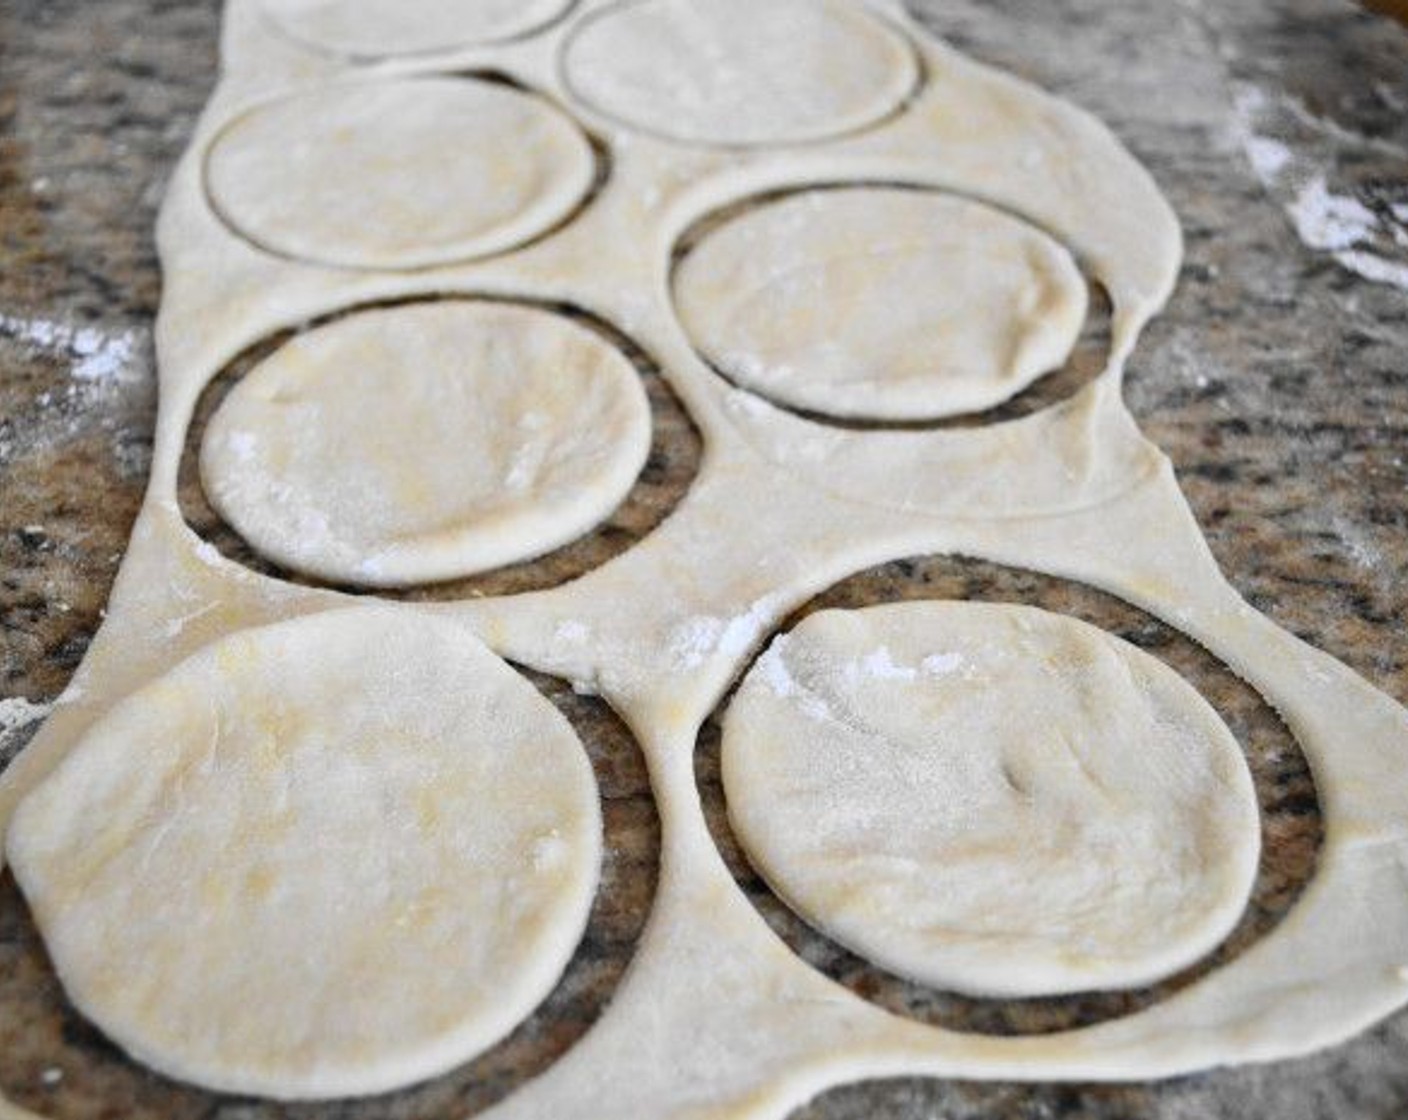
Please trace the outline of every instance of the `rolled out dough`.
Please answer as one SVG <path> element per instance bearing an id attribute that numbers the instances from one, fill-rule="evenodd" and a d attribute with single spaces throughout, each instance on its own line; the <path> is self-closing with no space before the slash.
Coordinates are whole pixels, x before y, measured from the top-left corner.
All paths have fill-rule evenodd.
<path id="1" fill-rule="evenodd" d="M 449 622 L 372 606 L 248 630 L 210 645 L 117 707 L 86 734 L 63 765 L 25 801 L 8 830 L 8 854 L 69 997 L 132 1055 L 164 1073 L 228 1091 L 293 1098 L 378 1093 L 445 1071 L 491 1045 L 528 1014 L 555 985 L 584 928 L 599 873 L 601 826 L 594 775 L 573 729 L 551 704 L 461 627 Z"/>
<path id="2" fill-rule="evenodd" d="M 262 0 L 264 9 L 274 24 L 292 39 L 317 50 L 353 58 L 372 59 L 441 52 L 472 45 L 506 40 L 538 29 L 560 17 L 574 0 Z"/>
<path id="3" fill-rule="evenodd" d="M 733 146 L 804 143 L 824 139 L 871 124 L 896 109 L 918 81 L 918 61 L 904 36 L 859 5 L 841 0 L 715 0 L 622 0 L 576 26 L 566 45 L 563 67 L 568 88 L 586 105 L 628 126 L 683 142 Z"/>
<path id="4" fill-rule="evenodd" d="M 514 248 L 544 233 L 566 218 L 588 193 L 595 175 L 595 158 L 587 138 L 570 119 L 541 98 L 496 82 L 460 77 L 432 76 L 400 79 L 344 80 L 263 103 L 233 120 L 212 143 L 206 159 L 206 187 L 213 205 L 232 228 L 260 247 L 293 258 L 347 268 L 408 269 L 476 258 Z"/>
<path id="5" fill-rule="evenodd" d="M 295 570 L 351 584 L 386 586 L 446 579 L 525 559 L 566 543 L 605 518 L 630 490 L 650 450 L 650 410 L 638 373 L 625 357 L 592 331 L 552 312 L 526 306 L 476 301 L 443 301 L 364 311 L 298 336 L 249 373 L 220 405 L 204 435 L 201 458 L 202 479 L 212 504 L 260 553 Z"/>
<path id="6" fill-rule="evenodd" d="M 837 417 L 920 421 L 993 407 L 1067 359 L 1088 308 L 1085 283 L 1068 251 L 1036 228 L 982 204 L 947 194 L 875 187 L 803 192 L 750 210 L 707 235 L 684 259 L 674 278 L 681 319 L 701 352 L 732 380 L 782 403 Z"/>
<path id="7" fill-rule="evenodd" d="M 776 640 L 750 671 L 726 715 L 722 760 L 730 820 L 749 855 L 768 881 L 809 920 L 870 959 L 919 982 L 976 995 L 1031 996 L 1149 983 L 1197 959 L 1235 926 L 1250 893 L 1259 854 L 1258 808 L 1237 741 L 1198 693 L 1159 661 L 1085 623 L 1008 603 L 911 602 L 856 611 L 818 613 Z"/>
<path id="8" fill-rule="evenodd" d="M 1125 363 L 1178 276 L 1178 220 L 1146 170 L 1089 114 L 927 38 L 896 1 L 584 0 L 540 37 L 457 54 L 454 65 L 502 70 L 524 88 L 566 92 L 611 145 L 610 175 L 562 231 L 509 254 L 587 187 L 583 134 L 536 97 L 463 79 L 386 77 L 444 61 L 404 59 L 369 69 L 289 49 L 256 0 L 228 0 L 220 85 L 173 180 L 158 229 L 165 282 L 155 338 L 162 388 L 150 486 L 105 618 L 68 695 L 0 780 L 0 828 L 24 805 L 13 847 L 64 978 L 99 1023 L 124 1040 L 118 1009 L 151 1033 L 133 999 L 176 999 L 209 1012 L 178 1044 L 208 1059 L 160 1068 L 217 1088 L 248 1056 L 226 962 L 263 943 L 319 953 L 318 927 L 254 909 L 137 958 L 123 941 L 128 893 L 154 907 L 196 889 L 165 861 L 184 835 L 211 853 L 221 815 L 158 813 L 175 828 L 153 851 L 157 877 L 126 861 L 59 908 L 55 899 L 90 870 L 101 847 L 37 848 L 71 828 L 151 839 L 139 814 L 154 782 L 187 760 L 181 805 L 197 792 L 219 808 L 191 740 L 156 738 L 142 707 L 160 699 L 198 735 L 221 710 L 252 710 L 212 664 L 247 643 L 267 653 L 267 692 L 345 672 L 357 689 L 311 709 L 340 724 L 382 710 L 374 682 L 355 675 L 361 657 L 413 695 L 467 703 L 509 671 L 475 646 L 447 683 L 434 674 L 447 634 L 408 603 L 382 605 L 405 625 L 406 672 L 378 633 L 350 644 L 343 615 L 265 632 L 263 623 L 345 607 L 342 595 L 249 572 L 209 549 L 182 520 L 176 484 L 199 394 L 239 352 L 297 324 L 383 301 L 491 294 L 588 308 L 651 354 L 701 432 L 706 450 L 691 492 L 649 537 L 584 577 L 542 592 L 436 604 L 502 655 L 602 695 L 638 736 L 659 807 L 662 860 L 650 922 L 607 1009 L 568 1054 L 485 1113 L 495 1120 L 779 1120 L 828 1085 L 909 1074 L 963 1079 L 1125 1081 L 1298 1056 L 1344 1039 L 1408 1004 L 1408 718 L 1400 705 L 1256 612 L 1224 580 L 1180 492 L 1170 462 L 1141 434 L 1120 393 Z M 964 554 L 1102 587 L 1148 610 L 1204 645 L 1281 713 L 1312 766 L 1326 826 L 1316 874 L 1284 921 L 1229 962 L 1146 1009 L 1099 1026 L 1038 1037 L 975 1037 L 894 1015 L 830 980 L 783 946 L 734 881 L 711 840 L 692 765 L 701 727 L 766 635 L 826 586 L 870 565 L 922 553 Z M 1111 348 L 1106 370 L 1072 398 L 1014 423 L 899 431 L 819 425 L 726 385 L 691 346 L 671 296 L 671 266 L 684 235 L 722 212 L 823 185 L 890 182 L 987 200 L 1064 243 L 1111 298 Z M 441 966 L 436 947 L 390 956 L 369 1019 L 365 1069 L 412 1079 L 451 1059 L 429 1019 L 484 1008 L 468 991 L 482 972 Z M 520 804 L 539 754 L 512 747 L 486 813 L 451 818 L 476 830 L 566 794 L 558 767 Z M 346 1066 L 294 1063 L 258 1083 L 270 1094 L 347 1093 L 364 1084 L 327 1073 Z M 340 890 L 345 860 L 304 846 L 285 853 L 311 897 Z M 354 123 L 365 97 L 385 106 L 386 165 L 365 132 L 318 133 L 329 119 Z M 580 930 L 580 909 L 545 917 L 541 936 L 561 948 Z M 369 750 L 380 769 L 340 783 L 359 793 L 399 773 L 390 756 Z M 396 855 L 383 826 L 345 837 L 353 851 Z M 305 637 L 325 664 L 280 655 L 273 634 Z M 350 1052 L 346 1023 L 328 1019 L 307 1040 Z M 143 973 L 123 997 L 134 959 L 183 980 L 167 990 Z M 272 826 L 277 802 L 254 798 L 247 819 Z M 113 804 L 75 818 L 66 790 L 83 806 L 110 789 Z M 395 726 L 416 727 L 419 710 L 388 701 Z M 445 115 L 458 143 L 413 126 Z M 459 933 L 478 904 L 472 896 L 445 919 Z M 287 992 L 321 1015 L 324 989 Z M 331 923 L 328 947 L 343 950 L 354 928 Z M 126 729 L 142 749 L 112 745 L 112 729 Z M 315 757 L 344 766 L 354 755 L 322 748 Z M 524 197 L 563 203 L 525 211 Z M 255 843 L 220 855 L 277 850 Z M 222 1017 L 238 1029 L 213 1042 Z M 395 1015 L 421 1030 L 400 1036 Z"/>

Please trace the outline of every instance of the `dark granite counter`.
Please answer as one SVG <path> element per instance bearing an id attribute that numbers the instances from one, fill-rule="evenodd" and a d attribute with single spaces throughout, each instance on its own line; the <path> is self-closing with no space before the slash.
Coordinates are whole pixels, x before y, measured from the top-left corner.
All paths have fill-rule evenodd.
<path id="1" fill-rule="evenodd" d="M 917 6 L 932 28 L 969 53 L 1032 79 L 1102 115 L 1151 169 L 1183 219 L 1188 252 L 1179 289 L 1133 359 L 1128 394 L 1141 423 L 1169 453 L 1215 552 L 1239 589 L 1277 621 L 1339 657 L 1401 701 L 1408 697 L 1408 32 L 1335 0 L 1130 0 L 929 0 Z M 161 288 L 151 236 L 164 181 L 215 78 L 216 3 L 175 0 L 0 0 L 0 698 L 0 764 L 20 745 L 70 676 L 97 624 L 143 488 L 155 400 L 149 332 Z M 437 1083 L 373 1104 L 275 1107 L 183 1090 L 131 1065 L 66 1006 L 10 879 L 0 880 L 0 1090 L 38 1113 L 64 1118 L 431 1118 L 470 1115 L 549 1063 L 591 1024 L 630 956 L 653 885 L 657 828 L 642 767 L 625 730 L 602 706 L 542 680 L 590 745 L 607 800 L 608 874 L 584 947 L 550 1002 L 490 1056 Z M 797 1120 L 960 1117 L 1388 1119 L 1408 1115 L 1408 1012 L 1343 1047 L 1306 1060 L 1134 1086 L 1019 1086 L 906 1081 L 836 1090 L 797 1114 Z M 1195 646 L 1135 610 L 1080 587 L 973 563 L 916 558 L 861 575 L 824 596 L 828 606 L 943 594 L 1021 600 L 1084 616 L 1154 650 L 1196 682 L 1246 744 L 1265 813 L 1266 851 L 1252 907 L 1217 959 L 1234 955 L 1279 919 L 1313 871 L 1319 828 L 1312 782 L 1291 738 L 1263 702 Z M 959 1000 L 897 982 L 806 930 L 751 875 L 726 829 L 717 778 L 717 732 L 702 736 L 698 773 L 715 832 L 738 877 L 776 929 L 810 961 L 878 1002 L 930 1021 L 986 1031 L 1046 1030 L 1117 1014 L 1185 983 L 1207 964 L 1149 992 L 1011 1004 Z M 503 583 L 521 587 L 579 569 L 648 528 L 683 484 L 696 449 L 687 423 L 672 424 L 640 508 L 595 540 Z"/>

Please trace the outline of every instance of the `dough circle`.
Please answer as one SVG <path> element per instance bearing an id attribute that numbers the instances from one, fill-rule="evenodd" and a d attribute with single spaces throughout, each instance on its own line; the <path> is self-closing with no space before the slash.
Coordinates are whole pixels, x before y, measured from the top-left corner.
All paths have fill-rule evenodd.
<path id="1" fill-rule="evenodd" d="M 564 76 L 569 88 L 582 103 L 631 127 L 674 140 L 711 145 L 744 146 L 815 142 L 862 128 L 891 114 L 917 86 L 920 71 L 913 48 L 902 34 L 856 4 L 842 0 L 708 0 L 627 0 L 584 21 L 574 30 L 564 53 Z"/>
<path id="2" fill-rule="evenodd" d="M 801 192 L 747 211 L 706 235 L 683 259 L 674 279 L 678 312 L 697 349 L 730 379 L 781 404 L 838 417 L 899 421 L 935 419 L 994 407 L 1066 361 L 1078 337 L 1089 304 L 1084 280 L 1069 251 L 1040 230 L 991 207 L 946 194 L 897 188 L 860 187 Z"/>
<path id="3" fill-rule="evenodd" d="M 264 250 L 315 263 L 359 269 L 404 270 L 468 260 L 515 248 L 547 232 L 569 216 L 591 189 L 597 167 L 590 143 L 574 122 L 540 97 L 494 82 L 456 76 L 333 83 L 260 105 L 226 125 L 208 150 L 205 172 L 210 202 L 233 229 Z"/>
<path id="4" fill-rule="evenodd" d="M 600 869 L 601 821 L 593 771 L 571 726 L 547 700 L 459 625 L 408 611 L 363 606 L 236 633 L 204 648 L 114 708 L 85 734 L 55 772 L 21 803 L 8 834 L 8 855 L 66 990 L 77 1007 L 136 1058 L 166 1074 L 216 1090 L 298 1099 L 384 1092 L 438 1074 L 485 1050 L 524 1018 L 552 990 L 584 930 Z"/>
<path id="5" fill-rule="evenodd" d="M 1086 624 L 1036 609 L 1009 605 L 933 602 L 817 613 L 776 640 L 749 673 L 727 713 L 721 757 L 730 821 L 756 867 L 799 913 L 844 944 L 899 974 L 936 987 L 978 995 L 1021 997 L 1145 984 L 1185 966 L 1216 945 L 1238 921 L 1253 883 L 1259 852 L 1259 817 L 1251 780 L 1234 737 L 1196 691 L 1161 662 Z"/>
<path id="6" fill-rule="evenodd" d="M 212 418 L 202 441 L 200 468 L 205 491 L 218 513 L 261 554 L 289 568 L 333 581 L 370 586 L 397 586 L 459 577 L 536 556 L 568 542 L 604 520 L 628 493 L 648 456 L 651 426 L 648 399 L 634 366 L 603 338 L 560 315 L 534 307 L 456 299 L 358 312 L 296 337 L 256 367 L 232 389 Z"/>
<path id="7" fill-rule="evenodd" d="M 263 9 L 271 21 L 292 40 L 316 50 L 352 58 L 373 59 L 440 52 L 516 38 L 551 24 L 571 6 L 572 0 L 263 0 Z"/>

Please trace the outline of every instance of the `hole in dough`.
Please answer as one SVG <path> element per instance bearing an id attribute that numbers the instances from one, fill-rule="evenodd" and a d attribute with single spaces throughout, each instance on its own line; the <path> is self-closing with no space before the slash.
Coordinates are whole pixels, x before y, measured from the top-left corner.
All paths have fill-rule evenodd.
<path id="1" fill-rule="evenodd" d="M 596 178 L 596 157 L 589 139 L 571 119 L 544 99 L 501 82 L 455 76 L 334 83 L 260 105 L 228 123 L 211 144 L 204 169 L 210 205 L 234 231 L 267 252 L 315 263 L 359 269 L 405 270 L 479 258 L 516 248 L 555 229 L 585 200 Z"/>
<path id="2" fill-rule="evenodd" d="M 651 534 L 677 507 L 698 474 L 702 458 L 703 441 L 686 410 L 651 357 L 614 326 L 573 306 L 523 303 L 560 314 L 596 334 L 630 360 L 646 392 L 650 409 L 651 445 L 647 460 L 627 498 L 604 520 L 574 541 L 541 556 L 457 579 L 405 588 L 376 588 L 378 597 L 406 600 L 454 601 L 459 599 L 511 595 L 558 586 L 593 571 Z M 308 577 L 280 566 L 259 554 L 220 518 L 209 502 L 200 479 L 198 463 L 206 429 L 227 396 L 247 374 L 300 333 L 375 308 L 459 301 L 464 297 L 391 301 L 348 308 L 268 338 L 245 350 L 210 382 L 199 401 L 189 429 L 179 472 L 178 495 L 183 518 L 200 537 L 227 558 L 257 573 L 287 582 L 331 587 L 349 593 L 366 593 L 364 588 Z"/>
<path id="3" fill-rule="evenodd" d="M 1160 1111 L 1156 1094 L 1161 1086 L 1145 1082 L 1080 1084 L 1056 1082 L 1020 1083 L 909 1077 L 856 1081 L 824 1091 L 804 1105 L 787 1113 L 783 1120 L 973 1120 L 977 1118 L 1087 1120 L 1106 1116 L 1123 1120 L 1167 1120 L 1177 1112 Z"/>
<path id="4" fill-rule="evenodd" d="M 680 260 L 673 279 L 676 304 L 683 325 L 702 356 L 731 381 L 781 404 L 827 417 L 903 422 L 939 419 L 993 408 L 1067 361 L 1080 335 L 1088 307 L 1086 283 L 1067 249 L 1037 228 L 983 203 L 946 193 L 893 186 L 856 186 L 804 191 L 771 199 L 727 218 L 698 237 Z"/>
<path id="5" fill-rule="evenodd" d="M 628 729 L 603 701 L 578 694 L 565 682 L 515 666 L 569 721 L 587 749 L 600 792 L 605 839 L 601 879 L 586 930 L 561 979 L 550 995 L 499 1044 L 442 1076 L 400 1091 L 393 1100 L 379 1097 L 335 1105 L 340 1120 L 444 1120 L 447 1115 L 477 1115 L 551 1067 L 590 1028 L 608 1004 L 635 951 L 655 894 L 660 844 L 659 824 L 641 751 Z M 8 1099 L 43 1116 L 79 1115 L 91 1101 L 123 1102 L 123 1115 L 134 1120 L 163 1120 L 210 1115 L 218 1105 L 238 1101 L 156 1076 L 128 1058 L 80 1015 L 65 998 L 39 936 L 7 871 L 0 879 L 0 944 L 6 964 L 0 970 L 0 1022 L 15 1026 L 14 1046 L 0 1046 L 0 1089 Z M 297 1108 L 267 1106 L 256 1115 L 295 1120 L 327 1115 L 323 1105 Z M 45 1080 L 44 1071 L 58 1069 L 65 1074 L 57 1085 Z"/>
<path id="6" fill-rule="evenodd" d="M 1150 987 L 1027 999 L 974 998 L 907 980 L 852 952 L 809 925 L 777 897 L 750 864 L 728 820 L 720 771 L 721 722 L 731 702 L 726 698 L 703 729 L 695 759 L 699 789 L 712 836 L 739 885 L 776 934 L 812 966 L 869 1001 L 893 1013 L 954 1030 L 995 1035 L 1046 1033 L 1095 1024 L 1151 1006 L 1236 958 L 1273 929 L 1291 909 L 1313 875 L 1322 837 L 1316 795 L 1307 763 L 1293 736 L 1261 697 L 1200 646 L 1144 612 L 1112 596 L 1069 581 L 971 559 L 928 557 L 894 562 L 854 575 L 806 604 L 782 629 L 825 609 L 862 609 L 879 600 L 898 602 L 956 599 L 1004 603 L 1019 600 L 1092 623 L 1159 657 L 1210 699 L 1243 746 L 1263 818 L 1261 861 L 1252 897 L 1234 931 L 1211 953 L 1192 966 Z"/>
<path id="7" fill-rule="evenodd" d="M 556 21 L 571 6 L 572 0 L 263 0 L 263 11 L 280 31 L 299 44 L 330 54 L 365 60 L 439 52 L 516 38 L 538 31 Z"/>
<path id="8" fill-rule="evenodd" d="M 383 1092 L 441 1073 L 485 1050 L 528 1014 L 556 984 L 585 926 L 601 863 L 601 818 L 592 770 L 571 725 L 527 682 L 454 623 L 375 606 L 316 615 L 232 635 L 206 647 L 102 717 L 16 812 L 8 838 L 8 858 L 74 1005 L 138 1060 L 176 1078 L 225 1091 L 298 1099 Z"/>
<path id="9" fill-rule="evenodd" d="M 830 138 L 870 126 L 896 111 L 918 86 L 921 76 L 917 55 L 905 36 L 860 5 L 839 0 L 708 0 L 628 0 L 583 21 L 572 33 L 562 58 L 565 81 L 575 96 L 586 105 L 628 127 L 682 142 L 730 146 L 803 143 Z"/>
<path id="10" fill-rule="evenodd" d="M 235 385 L 205 428 L 200 459 L 201 478 L 213 508 L 259 552 L 286 567 L 333 581 L 379 587 L 445 580 L 537 556 L 585 533 L 611 513 L 631 489 L 650 448 L 650 406 L 632 363 L 593 331 L 541 308 L 485 301 L 445 300 L 357 312 L 292 338 Z"/>

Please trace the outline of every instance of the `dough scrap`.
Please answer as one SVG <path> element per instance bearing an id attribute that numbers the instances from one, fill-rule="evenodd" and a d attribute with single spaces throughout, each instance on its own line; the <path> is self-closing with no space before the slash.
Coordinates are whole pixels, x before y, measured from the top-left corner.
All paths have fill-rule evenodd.
<path id="1" fill-rule="evenodd" d="M 595 176 L 595 156 L 580 128 L 545 100 L 499 83 L 458 77 L 424 77 L 398 80 L 342 81 L 262 104 L 234 120 L 216 137 L 206 156 L 206 184 L 212 204 L 231 227 L 259 247 L 285 256 L 334 266 L 369 269 L 412 269 L 487 256 L 523 245 L 566 218 L 589 192 Z"/>
<path id="2" fill-rule="evenodd" d="M 563 73 L 571 91 L 588 106 L 629 126 L 677 141 L 728 146 L 805 143 L 839 135 L 873 124 L 897 108 L 916 85 L 920 74 L 913 49 L 901 33 L 856 4 L 833 0 L 708 0 L 627 0 L 578 25 L 567 43 Z"/>
<path id="3" fill-rule="evenodd" d="M 680 316 L 696 347 L 729 378 L 780 403 L 833 416 L 904 421 L 942 418 L 995 406 L 1065 362 L 1076 341 L 1087 310 L 1086 284 L 1069 252 L 1043 232 L 988 206 L 944 194 L 889 188 L 807 191 L 753 209 L 712 231 L 683 259 L 674 281 Z"/>
<path id="4" fill-rule="evenodd" d="M 555 985 L 585 927 L 599 872 L 602 827 L 593 772 L 570 724 L 532 687 L 455 623 L 374 606 L 334 612 L 238 633 L 209 645 L 111 711 L 17 810 L 8 834 L 8 856 L 69 995 L 81 1010 L 134 1056 L 162 1072 L 222 1090 L 292 1099 L 383 1092 L 442 1072 L 486 1049 L 525 1017 Z"/>
<path id="5" fill-rule="evenodd" d="M 373 59 L 441 52 L 462 47 L 506 40 L 528 34 L 555 21 L 570 7 L 573 0 L 262 0 L 265 11 L 274 24 L 294 41 L 324 52 L 353 58 Z"/>
<path id="6" fill-rule="evenodd" d="M 1032 996 L 1146 984 L 1194 961 L 1232 930 L 1251 892 L 1259 854 L 1259 815 L 1250 777 L 1234 737 L 1198 693 L 1161 662 L 1085 623 L 1024 606 L 957 602 L 912 603 L 814 614 L 773 643 L 747 676 L 726 717 L 721 761 L 731 823 L 758 869 L 801 914 L 857 952 L 918 982 L 977 995 Z"/>
<path id="7" fill-rule="evenodd" d="M 294 338 L 238 382 L 211 419 L 201 447 L 201 475 L 211 504 L 262 555 L 295 570 L 335 581 L 373 586 L 401 585 L 460 577 L 544 553 L 579 536 L 604 519 L 629 492 L 650 450 L 650 408 L 638 374 L 626 358 L 595 333 L 554 313 L 525 306 L 474 301 L 442 301 L 360 312 Z"/>

